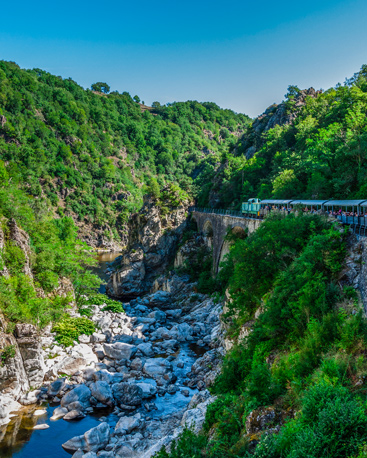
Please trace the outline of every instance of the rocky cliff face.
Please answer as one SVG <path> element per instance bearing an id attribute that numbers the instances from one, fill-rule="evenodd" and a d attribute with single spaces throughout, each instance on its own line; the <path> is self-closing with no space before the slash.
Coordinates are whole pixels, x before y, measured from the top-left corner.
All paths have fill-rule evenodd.
<path id="1" fill-rule="evenodd" d="M 9 412 L 20 407 L 17 401 L 26 404 L 24 396 L 29 390 L 42 384 L 46 370 L 42 350 L 39 332 L 35 326 L 25 323 L 16 325 L 15 330 L 0 312 L 0 425 L 9 422 Z M 24 261 L 23 273 L 33 281 L 33 276 L 31 268 L 31 253 L 29 235 L 17 225 L 16 221 L 12 219 L 7 222 L 6 237 L 2 228 L 0 226 L 0 276 L 9 276 L 9 271 L 2 258 L 2 254 L 6 241 L 13 243 L 23 251 Z M 59 288 L 53 293 L 62 295 L 70 286 L 70 282 L 66 279 L 60 279 Z M 45 293 L 41 288 L 37 288 L 38 297 L 44 297 Z"/>
<path id="2" fill-rule="evenodd" d="M 4 263 L 2 258 L 2 254 L 5 244 L 5 238 L 4 233 L 0 225 L 0 276 L 7 276 L 9 273 L 7 268 Z"/>
<path id="3" fill-rule="evenodd" d="M 29 236 L 23 229 L 19 228 L 15 220 L 11 219 L 8 223 L 9 232 L 9 239 L 23 251 L 25 259 L 24 267 L 23 270 L 24 274 L 33 279 L 33 276 L 31 270 L 30 261 L 30 257 L 31 253 L 29 241 Z"/>
<path id="4" fill-rule="evenodd" d="M 14 352 L 14 356 L 5 359 L 1 361 L 0 372 L 0 392 L 3 394 L 10 395 L 17 399 L 18 399 L 20 395 L 28 390 L 30 386 L 23 362 L 23 359 L 19 348 L 15 336 L 6 332 L 8 324 L 2 315 L 0 319 L 1 326 L 0 331 L 0 350 L 2 353 L 8 348 L 13 348 Z"/>
<path id="5" fill-rule="evenodd" d="M 187 218 L 187 206 L 169 208 L 157 206 L 155 199 L 147 198 L 140 212 L 133 215 L 129 223 L 129 238 L 126 252 L 122 257 L 121 266 L 116 272 L 112 274 L 107 286 L 107 292 L 112 296 L 122 298 L 130 298 L 137 297 L 144 293 L 149 291 L 155 278 L 162 274 L 172 259 L 179 240 L 186 226 Z"/>
<path id="6" fill-rule="evenodd" d="M 127 225 L 121 226 L 118 231 L 119 240 L 115 239 L 112 229 L 109 225 L 100 226 L 83 221 L 79 221 L 75 215 L 74 221 L 78 229 L 78 237 L 85 242 L 88 246 L 105 251 L 117 252 L 122 250 L 126 247 L 128 240 Z"/>
<path id="7" fill-rule="evenodd" d="M 16 342 L 23 361 L 23 364 L 27 379 L 30 387 L 36 387 L 43 383 L 45 371 L 45 366 L 39 334 L 35 326 L 25 323 L 21 324 L 17 324 L 15 330 Z"/>
<path id="8" fill-rule="evenodd" d="M 44 357 L 42 350 L 38 331 L 33 325 L 27 324 L 18 324 L 13 335 L 7 332 L 8 324 L 2 315 L 0 318 L 0 352 L 2 357 L 0 361 L 0 426 L 9 422 L 10 419 L 9 412 L 20 409 L 21 405 L 25 405 L 36 401 L 34 399 L 29 401 L 25 395 L 31 388 L 37 387 L 43 382 L 45 371 Z"/>

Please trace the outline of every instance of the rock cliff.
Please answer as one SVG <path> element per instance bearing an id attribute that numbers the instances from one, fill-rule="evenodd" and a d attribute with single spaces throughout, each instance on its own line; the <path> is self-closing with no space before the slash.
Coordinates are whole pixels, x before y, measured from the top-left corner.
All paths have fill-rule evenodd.
<path id="1" fill-rule="evenodd" d="M 126 251 L 122 258 L 120 268 L 112 274 L 107 286 L 107 292 L 112 296 L 120 298 L 132 298 L 137 297 L 150 290 L 155 278 L 162 274 L 173 258 L 177 244 L 187 224 L 187 206 L 170 207 L 158 205 L 155 199 L 146 196 L 143 208 L 137 213 L 133 215 L 129 222 L 129 237 Z"/>
<path id="2" fill-rule="evenodd" d="M 17 410 L 20 406 L 19 402 L 24 405 L 35 402 L 36 398 L 28 399 L 25 395 L 29 390 L 40 386 L 43 382 L 46 371 L 46 367 L 42 350 L 40 332 L 34 325 L 26 323 L 9 323 L 0 311 L 0 425 L 8 423 L 10 411 Z M 23 273 L 33 281 L 33 276 L 31 268 L 31 251 L 29 234 L 20 228 L 15 220 L 3 221 L 4 230 L 0 226 L 0 276 L 9 276 L 9 270 L 4 261 L 2 254 L 6 243 L 10 243 L 20 248 L 24 256 Z M 73 289 L 69 279 L 63 278 L 59 282 L 59 286 L 50 294 L 63 296 Z M 45 293 L 39 286 L 36 290 L 39 297 L 44 297 Z"/>

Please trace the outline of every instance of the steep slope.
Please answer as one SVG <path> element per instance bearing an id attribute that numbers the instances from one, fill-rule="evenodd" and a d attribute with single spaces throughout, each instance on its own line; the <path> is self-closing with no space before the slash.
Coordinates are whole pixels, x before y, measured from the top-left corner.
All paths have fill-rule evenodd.
<path id="1" fill-rule="evenodd" d="M 148 110 L 135 102 L 127 92 L 107 94 L 95 91 L 85 90 L 72 80 L 54 76 L 40 69 L 22 70 L 15 63 L 0 61 L 0 159 L 6 162 L 8 173 L 16 177 L 28 194 L 35 197 L 44 196 L 59 215 L 72 216 L 79 228 L 79 233 L 91 245 L 114 248 L 126 243 L 126 223 L 131 211 L 137 211 L 142 205 L 142 196 L 149 190 L 156 193 L 168 182 L 176 182 L 183 190 L 190 191 L 192 186 L 192 175 L 198 175 L 206 162 L 217 163 L 222 153 L 235 143 L 250 121 L 247 116 L 221 109 L 213 103 L 183 102 Z"/>
<path id="2" fill-rule="evenodd" d="M 270 107 L 264 114 L 257 118 L 230 154 L 223 155 L 221 164 L 200 177 L 201 190 L 198 203 L 203 206 L 230 207 L 239 208 L 241 202 L 255 196 L 262 198 L 311 198 L 315 199 L 330 198 L 364 198 L 367 194 L 366 182 L 367 144 L 367 66 L 363 66 L 361 70 L 343 84 L 322 92 L 311 89 L 302 91 L 291 85 L 284 102 L 277 106 Z"/>

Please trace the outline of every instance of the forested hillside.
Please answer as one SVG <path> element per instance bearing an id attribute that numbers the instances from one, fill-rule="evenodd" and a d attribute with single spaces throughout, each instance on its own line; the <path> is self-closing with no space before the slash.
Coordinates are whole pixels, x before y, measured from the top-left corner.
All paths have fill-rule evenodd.
<path id="1" fill-rule="evenodd" d="M 73 81 L 36 69 L 23 71 L 15 63 L 0 61 L 0 322 L 5 338 L 19 322 L 32 323 L 40 328 L 52 322 L 58 344 L 73 345 L 81 334 L 92 334 L 97 327 L 85 317 L 71 318 L 65 313 L 73 300 L 81 314 L 92 316 L 91 306 L 106 305 L 100 312 L 124 313 L 121 303 L 94 294 L 101 280 L 90 272 L 97 260 L 89 246 L 120 247 L 126 243 L 126 223 L 131 213 L 141 209 L 144 194 L 152 194 L 139 214 L 131 219 L 130 244 L 123 257 L 107 268 L 112 280 L 124 286 L 121 296 L 130 301 L 123 306 L 140 328 L 139 335 L 131 327 L 126 335 L 135 344 L 149 335 L 150 350 L 139 355 L 162 361 L 163 354 L 175 361 L 179 341 L 205 347 L 205 355 L 196 361 L 182 386 L 198 388 L 198 400 L 208 386 L 212 395 L 201 431 L 184 430 L 170 450 L 158 450 L 157 458 L 330 458 L 361 458 L 367 456 L 367 324 L 363 304 L 366 272 L 365 265 L 367 244 L 331 218 L 318 214 L 273 214 L 264 219 L 254 233 L 228 231 L 225 240 L 228 251 L 215 278 L 212 269 L 211 234 L 201 234 L 181 204 L 196 200 L 199 205 L 236 208 L 248 197 L 303 198 L 367 198 L 367 65 L 344 84 L 324 91 L 304 90 L 290 86 L 284 102 L 270 107 L 255 120 L 209 103 L 183 102 L 146 107 L 128 93 L 109 92 L 108 83 L 96 83 L 86 90 Z M 161 394 L 174 395 L 176 379 L 157 368 L 159 387 L 168 386 Z M 140 287 L 146 272 L 154 279 L 156 291 L 141 299 L 146 290 Z M 1 365 L 15 355 L 12 344 L 0 349 Z M 109 342 L 116 320 L 106 323 L 100 342 Z M 144 367 L 140 356 L 133 369 L 139 381 Z M 117 353 L 125 374 L 134 367 Z M 117 366 L 102 354 L 105 369 Z M 145 420 L 136 424 L 142 427 L 152 419 L 144 414 Z M 172 345 L 172 354 L 164 350 L 162 344 Z M 166 317 L 177 317 L 177 326 Z M 148 436 L 139 434 L 136 444 Z M 182 309 L 191 311 L 182 319 Z"/>
<path id="2" fill-rule="evenodd" d="M 40 69 L 22 70 L 14 63 L 1 61 L 0 66 L 0 159 L 5 162 L 8 174 L 33 198 L 46 197 L 49 205 L 61 216 L 65 215 L 72 216 L 79 227 L 81 235 L 90 233 L 92 228 L 100 237 L 124 241 L 124 225 L 130 212 L 139 209 L 142 204 L 142 197 L 148 190 L 158 194 L 166 183 L 172 183 L 187 192 L 193 193 L 193 179 L 208 167 L 211 171 L 220 160 L 220 155 L 225 153 L 235 144 L 250 122 L 247 116 L 221 109 L 213 103 L 183 102 L 161 107 L 157 102 L 155 110 L 147 110 L 134 100 L 128 92 L 107 94 L 106 86 L 93 85 L 94 89 L 105 90 L 101 92 L 85 90 L 72 80 L 54 76 Z"/>
<path id="3" fill-rule="evenodd" d="M 325 91 L 303 90 L 290 86 L 284 102 L 270 107 L 253 122 L 244 115 L 221 109 L 213 103 L 179 102 L 147 109 L 128 93 L 108 92 L 105 86 L 92 86 L 104 92 L 85 90 L 71 79 L 62 79 L 39 69 L 23 70 L 13 63 L 1 61 L 0 66 L 0 159 L 5 161 L 8 172 L 28 193 L 36 198 L 43 195 L 58 215 L 71 215 L 88 241 L 96 243 L 86 235 L 93 229 L 100 240 L 125 241 L 124 226 L 130 212 L 141 208 L 143 195 L 148 192 L 156 194 L 169 182 L 198 200 L 199 205 L 238 208 L 242 201 L 254 196 L 264 197 L 315 198 L 365 197 L 367 126 L 367 66 L 343 84 Z"/>
<path id="4" fill-rule="evenodd" d="M 361 70 L 343 84 L 324 91 L 300 91 L 296 86 L 290 86 L 285 101 L 279 105 L 273 105 L 255 121 L 233 150 L 223 156 L 221 166 L 216 170 L 208 171 L 207 175 L 202 175 L 199 203 L 220 208 L 232 207 L 239 208 L 241 202 L 251 197 L 270 198 L 367 198 L 367 66 L 363 66 Z"/>

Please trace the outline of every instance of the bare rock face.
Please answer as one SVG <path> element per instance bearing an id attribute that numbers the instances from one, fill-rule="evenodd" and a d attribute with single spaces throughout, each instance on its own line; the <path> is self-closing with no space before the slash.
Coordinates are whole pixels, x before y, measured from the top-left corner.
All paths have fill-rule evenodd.
<path id="1" fill-rule="evenodd" d="M 271 407 L 261 407 L 255 410 L 254 410 L 247 416 L 245 425 L 247 434 L 250 435 L 257 434 L 263 431 L 267 431 L 268 434 L 279 432 L 280 428 L 285 422 L 285 421 L 293 416 L 293 411 L 287 412 L 282 410 Z"/>
<path id="2" fill-rule="evenodd" d="M 75 223 L 78 228 L 78 235 L 80 239 L 87 243 L 88 246 L 106 250 L 118 252 L 122 250 L 126 247 L 128 238 L 126 225 L 114 228 L 118 231 L 119 240 L 115 240 L 112 229 L 108 224 L 101 226 L 84 221 L 80 221 L 75 217 Z M 60 198 L 64 200 L 71 192 L 69 188 L 63 186 L 58 194 Z M 112 200 L 115 200 L 112 196 Z"/>
<path id="3" fill-rule="evenodd" d="M 192 237 L 183 244 L 177 252 L 174 262 L 174 269 L 184 266 L 185 262 L 197 262 L 198 254 L 202 247 L 206 246 L 205 240 L 203 236 L 199 235 Z M 207 249 L 208 253 L 210 252 L 210 249 Z"/>
<path id="4" fill-rule="evenodd" d="M 30 262 L 30 258 L 31 252 L 29 242 L 29 235 L 23 230 L 19 228 L 15 220 L 11 219 L 8 224 L 10 231 L 10 239 L 23 251 L 25 258 L 25 262 L 23 270 L 24 274 L 33 279 L 33 276 L 31 271 Z"/>
<path id="5" fill-rule="evenodd" d="M 58 296 L 63 297 L 65 297 L 69 295 L 73 300 L 75 299 L 75 295 L 73 286 L 71 282 L 68 278 L 64 277 L 63 277 L 61 278 L 60 278 L 58 283 L 59 283 L 57 288 L 53 290 L 50 294 L 54 297 Z"/>
<path id="6" fill-rule="evenodd" d="M 30 324 L 23 323 L 16 325 L 15 333 L 17 338 L 17 343 L 23 362 L 24 367 L 30 386 L 33 387 L 39 386 L 43 381 L 46 369 L 42 352 L 41 344 L 38 335 L 36 327 Z"/>
<path id="7" fill-rule="evenodd" d="M 171 207 L 167 213 L 151 198 L 146 198 L 144 206 L 139 213 L 133 215 L 129 223 L 129 240 L 126 253 L 122 256 L 121 268 L 111 276 L 107 286 L 107 292 L 112 296 L 123 298 L 131 298 L 139 296 L 149 291 L 153 282 L 153 278 L 162 273 L 170 262 L 178 242 L 186 226 L 187 214 L 185 206 Z"/>
<path id="8" fill-rule="evenodd" d="M 117 297 L 132 297 L 139 296 L 144 291 L 145 287 L 144 281 L 146 272 L 144 262 L 140 261 L 135 262 L 130 259 L 129 255 L 125 255 L 123 260 L 124 264 L 119 271 L 111 275 L 110 281 L 108 282 L 107 289 L 108 293 Z"/>
<path id="9" fill-rule="evenodd" d="M 14 336 L 0 331 L 0 351 L 3 351 L 11 346 L 14 349 L 15 353 L 14 357 L 8 357 L 5 361 L 1 361 L 0 368 L 0 391 L 2 394 L 6 394 L 18 399 L 22 393 L 24 393 L 29 390 L 30 386 L 23 362 L 22 356 L 18 347 L 17 342 Z"/>

